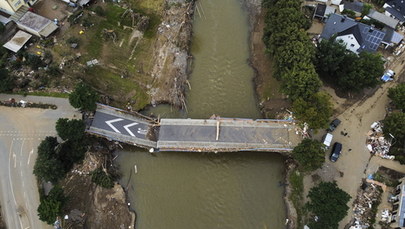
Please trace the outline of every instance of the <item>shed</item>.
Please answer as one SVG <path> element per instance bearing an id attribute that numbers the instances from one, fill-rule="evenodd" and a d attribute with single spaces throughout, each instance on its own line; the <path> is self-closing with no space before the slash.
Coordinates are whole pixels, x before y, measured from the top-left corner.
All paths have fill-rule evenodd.
<path id="1" fill-rule="evenodd" d="M 17 21 L 17 25 L 19 28 L 39 37 L 47 37 L 57 29 L 58 27 L 54 22 L 49 19 L 46 18 L 36 14 L 29 11 L 28 11 Z"/>
<path id="2" fill-rule="evenodd" d="M 13 36 L 14 37 L 2 46 L 16 53 L 19 51 L 32 36 L 32 35 L 20 30 Z"/>

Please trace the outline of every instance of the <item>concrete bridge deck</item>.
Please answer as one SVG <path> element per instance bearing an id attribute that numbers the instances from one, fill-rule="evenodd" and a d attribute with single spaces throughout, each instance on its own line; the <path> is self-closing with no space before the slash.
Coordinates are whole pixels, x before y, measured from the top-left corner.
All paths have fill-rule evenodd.
<path id="1" fill-rule="evenodd" d="M 210 152 L 223 151 L 233 152 L 234 151 L 265 151 L 282 152 L 292 150 L 301 140 L 300 136 L 296 134 L 294 122 L 283 120 L 258 120 L 230 118 L 208 119 L 162 119 L 158 122 L 150 119 L 115 108 L 100 104 L 94 116 L 94 118 L 87 132 L 108 138 L 108 139 L 127 143 L 146 148 L 153 148 L 160 151 L 206 151 Z"/>

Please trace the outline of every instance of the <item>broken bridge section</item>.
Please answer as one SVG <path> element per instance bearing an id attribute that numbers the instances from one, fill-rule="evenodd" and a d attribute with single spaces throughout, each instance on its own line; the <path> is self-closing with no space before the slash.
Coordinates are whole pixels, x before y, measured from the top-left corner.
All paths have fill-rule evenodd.
<path id="1" fill-rule="evenodd" d="M 162 119 L 158 122 L 150 118 L 136 113 L 132 113 L 105 105 L 99 104 L 91 124 L 87 130 L 87 132 L 113 140 L 160 151 L 216 152 L 253 151 L 289 152 L 301 141 L 300 135 L 296 133 L 296 127 L 294 121 L 278 120 L 270 120 L 264 119 L 258 120 L 231 118 L 201 119 Z"/>
<path id="2" fill-rule="evenodd" d="M 129 112 L 116 108 L 105 105 L 97 104 L 97 109 L 90 126 L 86 131 L 91 134 L 97 135 L 112 140 L 126 143 L 146 148 L 156 148 L 157 146 L 155 130 L 156 130 L 154 120 L 136 113 Z"/>

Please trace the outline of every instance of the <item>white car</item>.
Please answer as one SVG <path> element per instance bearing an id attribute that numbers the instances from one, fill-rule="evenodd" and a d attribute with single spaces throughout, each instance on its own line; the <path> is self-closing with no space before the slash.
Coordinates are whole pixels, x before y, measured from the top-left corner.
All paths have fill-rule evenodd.
<path id="1" fill-rule="evenodd" d="M 392 81 L 394 78 L 395 73 L 394 71 L 389 69 L 390 70 L 387 70 L 383 76 L 381 78 L 382 81 L 385 82 Z"/>

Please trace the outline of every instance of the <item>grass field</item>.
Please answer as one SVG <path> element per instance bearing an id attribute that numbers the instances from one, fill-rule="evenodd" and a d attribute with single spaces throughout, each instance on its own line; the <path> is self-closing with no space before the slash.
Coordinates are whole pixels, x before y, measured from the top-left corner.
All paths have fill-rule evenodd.
<path id="1" fill-rule="evenodd" d="M 153 65 L 153 46 L 156 35 L 157 28 L 160 23 L 160 16 L 164 8 L 164 0 L 131 0 L 129 3 L 135 13 L 148 16 L 150 18 L 148 27 L 142 36 L 137 35 L 133 32 L 132 25 L 132 19 L 128 13 L 123 16 L 127 9 L 112 3 L 99 3 L 84 11 L 79 23 L 72 25 L 69 29 L 65 31 L 60 45 L 54 47 L 53 52 L 57 54 L 56 60 L 60 60 L 64 57 L 69 56 L 73 56 L 80 52 L 81 57 L 77 60 L 85 70 L 81 71 L 80 76 L 70 76 L 80 78 L 94 87 L 100 92 L 114 99 L 120 106 L 135 101 L 133 105 L 135 109 L 141 109 L 150 102 L 149 96 L 146 92 L 146 86 L 151 84 L 152 78 L 148 75 Z M 65 41 L 71 37 L 76 37 L 79 41 L 79 47 L 73 50 Z M 101 65 L 94 67 L 86 67 L 86 61 L 97 59 Z M 104 15 L 97 15 L 91 12 L 97 7 L 102 7 L 104 10 Z M 106 35 L 105 30 L 115 34 L 115 40 L 110 36 Z M 80 24 L 86 24 L 92 26 L 84 27 Z M 78 33 L 83 30 L 83 34 Z"/>

